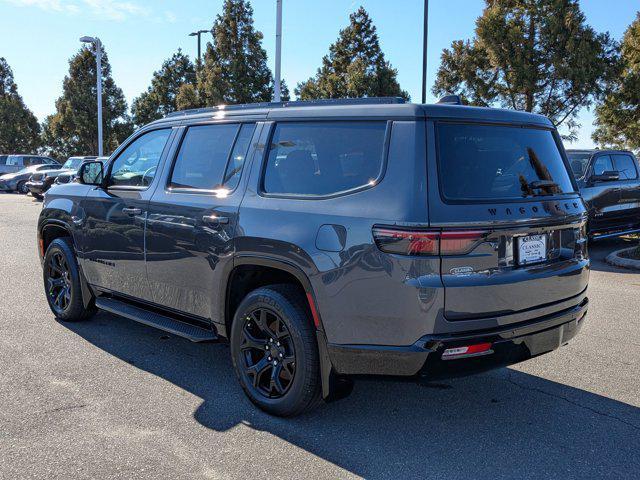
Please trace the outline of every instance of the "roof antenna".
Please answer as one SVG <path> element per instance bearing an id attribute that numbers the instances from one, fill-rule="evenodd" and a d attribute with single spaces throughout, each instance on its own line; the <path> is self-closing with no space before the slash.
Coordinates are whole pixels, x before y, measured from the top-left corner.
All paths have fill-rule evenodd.
<path id="1" fill-rule="evenodd" d="M 460 95 L 450 94 L 442 97 L 437 101 L 437 104 L 462 105 L 463 104 Z"/>

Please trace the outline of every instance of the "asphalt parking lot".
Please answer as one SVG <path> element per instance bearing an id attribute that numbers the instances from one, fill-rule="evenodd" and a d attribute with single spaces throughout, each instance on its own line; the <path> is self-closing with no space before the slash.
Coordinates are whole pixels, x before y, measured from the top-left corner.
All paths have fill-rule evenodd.
<path id="1" fill-rule="evenodd" d="M 270 417 L 255 409 L 243 394 L 233 375 L 226 345 L 199 345 L 103 312 L 87 323 L 59 324 L 46 306 L 35 242 L 35 227 L 41 204 L 30 197 L 0 193 L 1 285 L 0 312 L 0 478 L 253 478 L 447 478 L 638 478 L 640 467 L 640 274 L 607 266 L 601 259 L 623 241 L 608 241 L 592 247 L 593 266 L 589 291 L 591 306 L 585 326 L 575 341 L 555 352 L 514 367 L 425 387 L 409 383 L 359 381 L 350 398 L 325 406 L 307 416 L 287 420 Z"/>

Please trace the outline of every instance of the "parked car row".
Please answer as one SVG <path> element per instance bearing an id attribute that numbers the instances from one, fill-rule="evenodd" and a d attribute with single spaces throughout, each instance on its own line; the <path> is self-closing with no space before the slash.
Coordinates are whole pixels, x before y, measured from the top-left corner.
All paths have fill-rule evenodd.
<path id="1" fill-rule="evenodd" d="M 92 156 L 72 156 L 64 164 L 57 169 L 53 170 L 49 170 L 42 172 L 38 172 L 32 175 L 26 185 L 28 189 L 35 198 L 42 198 L 46 191 L 49 190 L 59 176 L 64 175 L 69 178 L 73 177 L 84 162 L 90 160 L 94 160 L 98 157 Z"/>
<path id="2" fill-rule="evenodd" d="M 0 175 L 0 191 L 7 192 L 16 192 L 24 194 L 31 192 L 34 197 L 41 199 L 45 192 L 54 184 L 61 184 L 68 183 L 75 180 L 79 168 L 83 162 L 90 160 L 97 160 L 105 162 L 109 157 L 81 156 L 71 157 L 62 165 L 47 157 L 25 156 L 15 156 L 23 159 L 21 164 L 29 165 L 17 171 Z M 41 159 L 47 158 L 52 163 L 40 164 Z"/>

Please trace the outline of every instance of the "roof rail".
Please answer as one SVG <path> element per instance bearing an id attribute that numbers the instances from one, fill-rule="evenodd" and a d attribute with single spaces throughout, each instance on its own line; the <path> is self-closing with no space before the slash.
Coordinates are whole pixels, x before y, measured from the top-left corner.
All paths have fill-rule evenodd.
<path id="1" fill-rule="evenodd" d="M 273 102 L 266 102 L 242 104 L 222 105 L 211 107 L 197 108 L 172 112 L 166 115 L 166 117 L 184 116 L 202 113 L 225 111 L 231 111 L 253 109 L 279 108 L 296 107 L 342 105 L 394 104 L 402 104 L 406 101 L 400 97 L 367 97 L 365 98 L 320 99 L 301 101 Z"/>

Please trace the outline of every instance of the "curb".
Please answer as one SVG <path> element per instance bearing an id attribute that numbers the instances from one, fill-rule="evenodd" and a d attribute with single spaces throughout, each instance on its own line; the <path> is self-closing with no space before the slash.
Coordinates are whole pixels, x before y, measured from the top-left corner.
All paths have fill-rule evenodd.
<path id="1" fill-rule="evenodd" d="M 615 251 L 608 255 L 605 259 L 606 263 L 618 267 L 636 270 L 640 270 L 640 260 L 625 258 L 619 256 L 620 253 L 633 250 L 638 247 L 632 247 Z"/>

